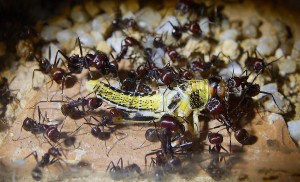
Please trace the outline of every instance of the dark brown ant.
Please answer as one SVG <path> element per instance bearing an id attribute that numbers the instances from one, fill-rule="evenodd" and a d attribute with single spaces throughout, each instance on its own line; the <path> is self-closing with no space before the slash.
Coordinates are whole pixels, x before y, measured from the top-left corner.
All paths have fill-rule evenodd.
<path id="1" fill-rule="evenodd" d="M 61 106 L 61 111 L 64 116 L 68 116 L 74 119 L 83 117 L 89 113 L 93 111 L 101 106 L 103 102 L 100 98 L 94 97 L 90 98 L 86 98 L 89 94 L 88 95 L 84 97 L 80 97 L 76 100 L 71 100 L 73 99 L 66 97 L 71 101 Z M 52 101 L 50 102 L 54 102 L 56 101 Z M 85 109 L 86 107 L 87 109 L 87 110 Z M 81 106 L 81 110 L 80 108 Z"/>
<path id="2" fill-rule="evenodd" d="M 19 101 L 16 96 L 16 95 L 12 93 L 14 91 L 9 89 L 9 83 L 7 78 L 5 77 L 1 77 L 0 80 L 0 103 L 2 107 L 2 110 L 0 116 L 0 118 L 1 120 L 4 116 L 7 109 L 7 105 L 15 101 L 18 103 L 19 103 Z"/>
<path id="3" fill-rule="evenodd" d="M 183 15 L 187 13 L 196 13 L 200 15 L 205 16 L 207 13 L 207 9 L 210 8 L 206 6 L 205 3 L 202 2 L 200 3 L 195 2 L 191 0 L 181 0 L 178 2 L 177 3 L 175 9 L 181 11 Z"/>
<path id="4" fill-rule="evenodd" d="M 221 134 L 217 133 L 209 133 L 208 135 L 208 139 L 210 143 L 214 145 L 211 149 L 211 146 L 209 146 L 209 152 L 212 153 L 220 153 L 221 149 L 222 149 L 228 153 L 228 151 L 221 145 L 223 141 L 223 136 Z"/>
<path id="5" fill-rule="evenodd" d="M 166 114 L 162 116 L 159 121 L 161 129 L 156 129 L 151 128 L 146 130 L 145 135 L 146 140 L 152 142 L 156 142 L 160 141 L 162 142 L 162 146 L 166 147 L 165 148 L 165 152 L 167 147 L 168 149 L 170 152 L 170 146 L 168 145 L 171 143 L 172 131 L 173 131 L 180 134 L 184 134 L 185 130 L 185 128 L 183 124 L 179 122 L 179 120 L 175 117 L 171 115 L 167 114 Z M 167 141 L 169 144 L 166 144 Z M 164 139 L 167 138 L 167 140 Z M 166 129 L 168 130 L 163 130 Z M 145 142 L 142 144 L 143 145 Z"/>
<path id="6" fill-rule="evenodd" d="M 246 129 L 239 129 L 233 126 L 233 123 L 231 119 L 228 115 L 228 107 L 226 103 L 219 100 L 218 101 L 218 97 L 214 97 L 214 99 L 209 100 L 206 107 L 209 111 L 209 112 L 215 116 L 220 123 L 222 123 L 222 124 L 211 129 L 213 129 L 218 128 L 224 125 L 228 133 L 230 133 L 230 128 L 234 133 L 234 135 L 237 141 L 243 145 L 250 144 L 252 141 L 253 143 L 252 139 Z"/>
<path id="7" fill-rule="evenodd" d="M 37 121 L 33 119 L 28 117 L 24 119 L 20 132 L 20 135 L 21 136 L 22 129 L 23 129 L 30 132 L 34 135 L 41 134 L 46 134 L 47 137 L 52 141 L 56 143 L 60 138 L 61 134 L 61 132 L 57 130 L 57 125 L 52 125 L 44 124 L 44 121 L 49 118 L 47 118 L 47 112 L 44 117 L 42 115 L 39 106 L 38 109 L 39 120 L 37 123 Z M 40 122 L 41 120 L 41 118 L 43 118 L 42 123 Z M 17 140 L 16 138 L 17 141 L 20 137 Z"/>
<path id="8" fill-rule="evenodd" d="M 245 61 L 245 65 L 247 69 L 247 70 L 252 71 L 253 71 L 258 74 L 259 74 L 265 71 L 266 68 L 270 65 L 279 60 L 280 59 L 277 59 L 268 63 L 265 62 L 264 58 L 258 58 L 257 53 L 256 51 L 255 53 L 255 57 L 251 57 L 249 54 L 249 52 L 247 52 L 247 59 Z"/>
<path id="9" fill-rule="evenodd" d="M 200 72 L 203 77 L 207 77 L 205 76 L 209 74 L 209 75 L 213 74 L 214 75 L 216 71 L 224 65 L 224 61 L 219 58 L 219 55 L 224 53 L 221 52 L 217 55 L 212 55 L 207 63 L 204 60 L 204 54 L 197 52 L 193 52 L 195 53 L 192 53 L 191 57 L 194 57 L 189 67 L 191 71 L 195 72 Z"/>
<path id="10" fill-rule="evenodd" d="M 111 25 L 106 31 L 104 34 L 104 39 L 106 39 L 112 35 L 112 33 L 118 30 L 122 30 L 132 28 L 134 30 L 139 30 L 139 27 L 136 21 L 132 18 L 122 18 L 122 14 L 120 9 L 118 8 L 117 7 L 117 12 L 115 17 L 112 21 Z"/>
<path id="11" fill-rule="evenodd" d="M 116 73 L 118 69 L 118 65 L 115 61 L 110 62 L 109 58 L 105 53 L 101 51 L 97 51 L 93 54 L 90 54 L 90 53 L 85 56 L 83 56 L 81 43 L 79 37 L 78 37 L 76 41 L 79 45 L 80 53 L 80 57 L 78 54 L 74 54 L 69 57 L 64 53 L 60 50 L 59 49 L 56 55 L 56 57 L 59 52 L 67 61 L 67 66 L 70 71 L 70 73 L 80 74 L 84 68 L 89 70 L 90 73 L 90 67 L 95 67 L 101 74 L 106 75 L 110 73 L 116 74 L 114 73 Z"/>
<path id="12" fill-rule="evenodd" d="M 24 160 L 33 155 L 35 159 L 37 164 L 36 165 L 32 171 L 32 178 L 37 181 L 39 181 L 43 178 L 43 174 L 41 169 L 39 168 L 45 168 L 43 167 L 49 166 L 60 160 L 62 160 L 62 154 L 65 155 L 59 151 L 61 150 L 60 149 L 54 146 L 48 141 L 48 142 L 51 146 L 52 147 L 48 149 L 48 152 L 44 153 L 44 154 L 39 162 L 38 157 L 38 155 L 36 151 L 33 152 L 24 158 Z M 52 160 L 51 158 L 52 156 Z"/>
<path id="13" fill-rule="evenodd" d="M 136 173 L 136 174 L 141 175 L 141 169 L 138 165 L 134 163 L 129 165 L 125 167 L 123 165 L 123 160 L 124 159 L 120 158 L 117 163 L 117 165 L 115 165 L 113 161 L 110 162 L 106 170 L 107 173 L 108 171 L 112 180 L 119 181 L 126 178 L 131 177 Z"/>
<path id="14" fill-rule="evenodd" d="M 177 131 L 183 134 L 185 132 L 185 128 L 183 124 L 175 117 L 171 115 L 167 114 L 163 115 L 160 119 L 160 125 L 162 128 L 166 128 L 172 131 L 176 131 L 177 133 Z"/>
<path id="15" fill-rule="evenodd" d="M 132 70 L 128 72 L 127 77 L 122 82 L 121 80 L 122 86 L 121 84 L 121 89 L 125 91 L 135 92 L 144 93 L 151 93 L 152 91 L 152 90 L 145 82 L 148 80 L 145 80 L 145 75 L 143 75 L 139 76 L 134 70 Z M 138 70 L 140 68 L 139 66 Z"/>
<path id="16" fill-rule="evenodd" d="M 154 165 L 155 169 L 155 179 L 159 179 L 163 177 L 165 171 L 169 173 L 174 173 L 178 172 L 181 167 L 182 163 L 180 159 L 174 155 L 175 153 L 171 144 L 172 140 L 172 134 L 171 130 L 167 128 L 163 128 L 160 133 L 161 147 L 161 149 L 157 150 L 156 150 L 145 155 L 145 163 L 147 166 L 147 156 L 151 155 L 156 154 L 156 158 L 151 158 L 151 161 L 150 166 Z"/>
<path id="17" fill-rule="evenodd" d="M 180 24 L 177 26 L 173 25 L 170 21 L 168 22 L 172 27 L 173 28 L 171 33 L 172 33 L 173 38 L 177 41 L 182 37 L 182 33 L 190 32 L 193 36 L 197 36 L 197 37 L 201 36 L 202 32 L 202 31 L 198 23 L 196 22 L 185 23 L 182 27 Z"/>
<path id="18" fill-rule="evenodd" d="M 240 86 L 241 88 L 241 92 L 242 92 L 240 101 L 237 105 L 233 110 L 235 110 L 241 106 L 241 104 L 245 98 L 249 97 L 251 98 L 256 96 L 261 93 L 267 95 L 271 96 L 275 104 L 280 111 L 284 113 L 284 112 L 278 105 L 272 93 L 267 92 L 263 91 L 260 90 L 260 85 L 258 84 L 254 84 L 255 79 L 256 79 L 259 74 L 258 73 L 252 81 L 253 82 L 248 82 L 249 75 L 245 74 L 247 75 L 239 77 L 233 76 L 227 80 L 227 89 L 229 90 L 228 94 L 230 94 L 230 91 L 231 93 L 233 89 L 237 89 L 237 91 Z"/>
<path id="19" fill-rule="evenodd" d="M 224 159 L 230 155 L 231 154 L 216 152 L 210 152 L 210 156 L 208 160 L 210 160 L 208 164 L 205 165 L 205 161 L 200 162 L 200 166 L 208 173 L 210 177 L 217 181 L 221 180 L 223 176 L 226 172 L 226 170 L 230 167 L 230 163 L 229 163 Z"/>
<path id="20" fill-rule="evenodd" d="M 83 125 L 89 125 L 94 127 L 91 127 L 91 134 L 95 137 L 101 140 L 106 140 L 110 138 L 110 134 L 112 133 L 113 129 L 107 126 L 113 124 L 113 121 L 111 116 L 109 115 L 105 115 L 103 116 L 102 117 L 102 121 L 100 121 L 93 116 L 90 116 L 90 119 L 93 119 L 98 122 L 98 124 L 94 124 L 89 122 L 85 123 L 84 123 L 75 130 L 74 132 L 78 131 Z M 109 128 L 111 130 L 108 132 L 103 130 L 105 126 Z"/>
<path id="21" fill-rule="evenodd" d="M 72 76 L 71 73 L 68 73 L 63 69 L 59 67 L 58 68 L 59 61 L 62 59 L 57 59 L 57 56 L 56 56 L 53 64 L 50 63 L 49 59 L 43 58 L 38 59 L 36 58 L 38 61 L 39 67 L 38 69 L 34 69 L 32 77 L 32 81 L 34 78 L 34 75 L 35 71 L 39 71 L 45 74 L 49 75 L 52 80 L 52 84 L 54 80 L 57 84 L 62 84 L 62 87 L 64 87 L 65 82 L 67 78 Z M 51 51 L 50 46 L 49 48 L 49 57 L 50 59 Z M 32 88 L 33 86 L 33 81 L 32 82 Z M 63 88 L 62 91 L 63 93 Z"/>
<path id="22" fill-rule="evenodd" d="M 143 49 L 143 47 L 140 43 L 139 41 L 132 37 L 128 36 L 122 41 L 121 45 L 121 49 L 120 54 L 119 52 L 115 60 L 115 61 L 120 62 L 124 57 L 127 53 L 128 52 L 128 48 L 131 47 L 136 47 L 136 46 L 140 48 L 141 49 Z"/>

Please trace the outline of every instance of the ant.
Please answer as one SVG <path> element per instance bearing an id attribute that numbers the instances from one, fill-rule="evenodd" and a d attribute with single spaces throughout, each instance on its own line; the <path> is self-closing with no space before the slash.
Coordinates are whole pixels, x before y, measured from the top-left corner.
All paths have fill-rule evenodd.
<path id="1" fill-rule="evenodd" d="M 217 116 L 217 120 L 221 123 L 223 123 L 221 125 L 211 128 L 213 129 L 218 128 L 222 126 L 225 126 L 228 133 L 230 133 L 230 128 L 234 133 L 234 135 L 237 141 L 243 145 L 249 144 L 253 141 L 250 140 L 252 139 L 246 129 L 239 129 L 233 126 L 233 122 L 232 121 L 227 114 L 228 112 L 227 104 L 224 102 L 219 100 L 216 96 L 212 98 L 214 99 L 210 99 L 208 102 L 206 107 L 209 112 L 215 116 Z"/>
<path id="2" fill-rule="evenodd" d="M 91 116 L 91 118 L 92 118 L 98 122 L 98 124 L 88 123 L 82 123 L 84 124 L 94 126 L 91 129 L 91 133 L 93 136 L 102 140 L 106 140 L 109 139 L 110 135 L 112 131 L 108 132 L 104 131 L 104 126 L 108 127 L 111 131 L 113 129 L 107 126 L 113 124 L 112 116 L 111 118 L 110 115 L 106 115 L 102 116 L 102 117 L 102 121 L 97 120 L 94 116 Z M 101 126 L 102 128 L 102 129 L 100 128 Z"/>
<path id="3" fill-rule="evenodd" d="M 184 16 L 187 13 L 192 13 L 190 12 L 196 13 L 202 15 L 206 15 L 207 13 L 207 9 L 210 8 L 206 6 L 205 3 L 202 2 L 200 3 L 195 2 L 191 0 L 179 0 L 181 1 L 177 2 L 175 9 L 181 11 Z"/>
<path id="4" fill-rule="evenodd" d="M 176 50 L 174 47 L 166 45 L 163 41 L 163 35 L 159 36 L 161 37 L 155 37 L 153 40 L 153 45 L 155 48 L 159 48 L 163 50 L 164 52 L 168 54 L 168 55 L 171 60 L 171 61 L 175 62 L 179 60 L 184 60 L 185 58 L 180 55 Z"/>
<path id="5" fill-rule="evenodd" d="M 248 50 L 247 52 L 247 59 L 245 61 L 245 65 L 248 70 L 253 71 L 259 75 L 260 73 L 264 72 L 265 69 L 270 65 L 279 60 L 280 59 L 277 59 L 268 63 L 265 62 L 264 58 L 258 58 L 257 53 L 257 51 L 255 51 L 255 57 L 250 57 Z"/>
<path id="6" fill-rule="evenodd" d="M 39 119 L 38 122 L 35 120 L 31 118 L 27 117 L 24 120 L 20 131 L 20 135 L 18 139 L 14 140 L 15 141 L 19 139 L 21 135 L 22 129 L 23 129 L 30 132 L 34 135 L 45 133 L 50 140 L 56 143 L 60 138 L 61 132 L 57 130 L 57 125 L 50 125 L 44 124 L 44 121 L 49 118 L 47 118 L 47 112 L 44 117 L 42 115 L 39 106 L 38 109 L 38 115 Z M 42 123 L 40 123 L 41 119 L 41 116 L 43 119 Z"/>
<path id="7" fill-rule="evenodd" d="M 167 114 L 163 115 L 160 119 L 160 124 L 161 128 L 166 128 L 170 130 L 170 131 L 174 131 L 179 132 L 182 134 L 185 132 L 185 128 L 183 124 L 175 117 L 171 115 Z"/>
<path id="8" fill-rule="evenodd" d="M 66 96 L 71 101 L 66 103 L 61 106 L 61 111 L 63 115 L 67 117 L 68 116 L 74 119 L 83 117 L 88 113 L 95 110 L 101 106 L 103 102 L 102 99 L 95 97 L 90 98 L 86 98 L 87 96 L 91 94 L 91 93 L 84 97 L 80 97 L 76 100 L 71 100 L 73 99 L 69 98 Z M 79 109 L 80 105 L 82 109 L 81 110 Z M 84 108 L 87 107 L 87 110 Z M 53 102 L 52 100 L 51 102 Z"/>
<path id="9" fill-rule="evenodd" d="M 102 99 L 96 97 L 88 98 L 87 98 L 91 93 L 90 93 L 84 97 L 80 97 L 76 100 L 74 100 L 65 95 L 63 95 L 66 99 L 70 100 L 69 102 L 60 100 L 40 101 L 33 106 L 34 108 L 38 103 L 45 102 L 63 102 L 66 104 L 62 104 L 60 109 L 63 115 L 66 117 L 68 116 L 73 119 L 79 119 L 84 117 L 84 116 L 100 107 L 101 107 L 102 103 L 103 103 Z M 81 106 L 81 110 L 80 108 Z"/>
<path id="10" fill-rule="evenodd" d="M 276 101 L 272 93 L 267 92 L 263 91 L 260 90 L 260 85 L 258 84 L 254 84 L 255 79 L 256 79 L 261 72 L 256 75 L 252 82 L 248 82 L 249 75 L 247 75 L 247 71 L 246 70 L 246 75 L 244 76 L 239 77 L 233 76 L 227 80 L 227 86 L 228 90 L 237 89 L 240 87 L 242 88 L 242 92 L 241 97 L 242 98 L 235 108 L 234 110 L 240 107 L 242 103 L 245 98 L 249 97 L 251 98 L 256 96 L 261 93 L 267 95 L 271 96 L 275 104 L 280 111 L 284 113 L 284 111 L 279 106 Z M 228 93 L 230 93 L 229 91 Z"/>
<path id="11" fill-rule="evenodd" d="M 134 30 L 139 30 L 139 27 L 136 21 L 132 18 L 122 18 L 122 14 L 120 9 L 118 8 L 117 7 L 117 12 L 115 18 L 112 20 L 111 25 L 106 31 L 104 34 L 104 39 L 106 39 L 112 35 L 112 33 L 118 30 L 122 30 L 132 28 Z"/>
<path id="12" fill-rule="evenodd" d="M 80 57 L 78 54 L 74 54 L 69 57 L 64 53 L 60 50 L 59 49 L 56 55 L 56 57 L 59 52 L 67 61 L 67 66 L 71 73 L 79 74 L 82 72 L 83 68 L 88 69 L 91 76 L 90 70 L 90 67 L 94 67 L 103 74 L 106 75 L 110 73 L 115 73 L 118 69 L 118 64 L 113 61 L 111 63 L 108 57 L 105 53 L 101 51 L 97 51 L 93 54 L 90 54 L 90 53 L 85 56 L 83 56 L 81 43 L 79 37 L 78 37 L 76 41 L 79 45 L 80 53 Z"/>
<path id="13" fill-rule="evenodd" d="M 228 153 L 228 151 L 221 145 L 223 141 L 223 136 L 221 134 L 217 133 L 209 133 L 208 135 L 208 139 L 210 143 L 214 145 L 211 149 L 211 146 L 209 146 L 209 152 L 212 153 L 220 153 L 221 149 L 222 149 Z"/>
<path id="14" fill-rule="evenodd" d="M 215 71 L 217 74 L 217 69 L 221 68 L 224 64 L 224 61 L 219 58 L 220 54 L 221 54 L 225 55 L 221 52 L 217 55 L 214 55 L 210 56 L 210 58 L 208 62 L 205 62 L 204 59 L 204 54 L 203 54 L 199 52 L 193 52 L 191 56 L 191 57 L 195 57 L 192 60 L 192 62 L 189 67 L 190 70 L 194 72 L 198 70 L 201 74 L 201 76 L 206 77 L 206 75 L 211 74 L 215 74 Z"/>
<path id="15" fill-rule="evenodd" d="M 125 167 L 123 165 L 123 161 L 122 156 L 118 161 L 116 166 L 113 161 L 110 162 L 106 170 L 107 173 L 108 171 L 112 180 L 119 181 L 123 179 L 128 177 L 133 176 L 134 173 L 138 173 L 136 174 L 141 175 L 141 169 L 138 165 L 134 163 L 129 165 Z"/>
<path id="16" fill-rule="evenodd" d="M 163 137 L 164 136 L 169 136 L 164 138 L 168 138 L 172 137 L 172 133 L 169 132 L 173 131 L 181 133 L 179 134 L 184 134 L 185 130 L 185 128 L 183 124 L 179 122 L 179 120 L 175 117 L 171 115 L 167 114 L 166 114 L 161 117 L 159 122 L 160 124 L 161 129 L 156 129 L 151 128 L 146 130 L 145 135 L 146 140 L 152 142 L 165 141 Z M 163 146 L 167 146 L 166 144 L 162 144 Z M 165 129 L 169 130 L 167 131 L 163 130 Z M 170 143 L 169 140 L 168 142 Z M 142 144 L 143 145 L 145 142 Z M 154 123 L 155 125 L 155 122 Z"/>
<path id="17" fill-rule="evenodd" d="M 12 90 L 9 89 L 9 85 L 8 80 L 6 77 L 1 77 L 0 80 L 0 104 L 2 105 L 3 109 L 2 113 L 0 115 L 1 120 L 4 117 L 7 105 L 11 103 L 15 100 L 15 101 L 19 102 L 19 100 L 17 99 L 15 94 L 12 94 Z"/>
<path id="18" fill-rule="evenodd" d="M 39 168 L 45 168 L 43 167 L 49 166 L 60 160 L 62 160 L 61 158 L 63 153 L 60 152 L 60 149 L 59 149 L 54 146 L 48 141 L 48 142 L 51 146 L 46 153 L 42 156 L 40 162 L 38 159 L 38 155 L 36 151 L 35 151 L 31 153 L 22 160 L 24 160 L 33 155 L 35 159 L 37 164 L 36 165 L 33 169 L 31 175 L 32 173 L 32 178 L 37 181 L 39 181 L 42 179 L 43 175 L 42 170 Z M 52 160 L 51 158 L 52 156 Z"/>
<path id="19" fill-rule="evenodd" d="M 39 58 L 41 59 L 36 58 L 38 61 L 39 67 L 38 69 L 34 69 L 32 77 L 32 86 L 34 89 L 33 85 L 34 73 L 37 71 L 39 71 L 45 74 L 49 75 L 52 80 L 52 84 L 54 80 L 57 84 L 62 84 L 62 94 L 65 82 L 67 77 L 71 77 L 71 73 L 68 73 L 63 69 L 59 67 L 58 68 L 59 61 L 62 59 L 57 59 L 57 56 L 56 56 L 53 64 L 50 63 L 49 59 L 45 58 Z M 49 48 L 49 56 L 48 56 L 50 59 L 51 51 L 50 46 Z"/>
<path id="20" fill-rule="evenodd" d="M 181 167 L 181 160 L 177 157 L 173 156 L 175 157 L 168 159 L 163 156 L 162 152 L 159 151 L 155 153 L 156 155 L 156 157 L 151 159 L 150 167 L 154 166 L 154 177 L 155 181 L 162 181 L 165 174 L 165 172 L 172 173 L 176 173 Z"/>
<path id="21" fill-rule="evenodd" d="M 132 37 L 128 36 L 124 39 L 123 40 L 121 44 L 121 49 L 120 54 L 119 52 L 115 60 L 115 61 L 120 62 L 124 57 L 127 53 L 128 52 L 128 48 L 131 47 L 136 47 L 136 46 L 140 48 L 141 49 L 143 49 L 143 47 L 140 43 L 139 41 Z"/>
<path id="22" fill-rule="evenodd" d="M 178 26 L 174 25 L 169 21 L 168 22 L 172 27 L 173 28 L 171 33 L 172 33 L 173 38 L 177 41 L 182 37 L 182 33 L 184 33 L 188 32 L 192 33 L 193 36 L 201 36 L 202 32 L 202 31 L 198 23 L 196 22 L 192 22 L 186 23 L 182 26 L 179 24 Z"/>

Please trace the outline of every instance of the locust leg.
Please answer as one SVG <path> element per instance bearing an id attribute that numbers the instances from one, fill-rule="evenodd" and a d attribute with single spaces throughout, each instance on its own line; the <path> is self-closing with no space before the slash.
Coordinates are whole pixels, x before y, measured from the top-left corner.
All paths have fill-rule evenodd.
<path id="1" fill-rule="evenodd" d="M 194 134 L 198 139 L 200 136 L 200 125 L 198 115 L 199 115 L 199 111 L 197 110 L 193 110 L 193 122 Z"/>

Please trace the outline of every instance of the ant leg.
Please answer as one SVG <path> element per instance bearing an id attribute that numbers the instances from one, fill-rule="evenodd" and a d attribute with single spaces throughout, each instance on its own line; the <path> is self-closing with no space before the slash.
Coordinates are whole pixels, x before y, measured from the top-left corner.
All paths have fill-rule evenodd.
<path id="1" fill-rule="evenodd" d="M 121 138 L 118 138 L 116 134 L 115 135 L 116 139 L 117 137 L 117 141 L 115 142 L 114 143 L 110 148 L 107 153 L 106 155 L 108 156 L 110 152 L 118 142 L 126 138 L 127 138 L 128 134 L 124 133 L 122 133 L 122 134 L 126 135 Z M 105 141 L 105 146 L 106 144 L 106 139 Z"/>
<path id="2" fill-rule="evenodd" d="M 123 169 L 123 161 L 122 157 L 121 157 L 118 162 L 117 164 L 118 166 L 120 161 L 121 163 L 121 169 Z"/>
<path id="3" fill-rule="evenodd" d="M 31 156 L 32 155 L 33 155 L 37 163 L 38 163 L 38 155 L 36 151 L 33 151 L 33 152 L 26 156 L 23 160 L 24 160 Z"/>
<path id="4" fill-rule="evenodd" d="M 20 134 L 18 138 L 16 139 L 11 139 L 14 141 L 18 141 L 20 139 L 22 131 L 22 129 L 24 125 L 24 123 L 23 123 L 20 130 Z"/>
<path id="5" fill-rule="evenodd" d="M 259 92 L 270 96 L 271 96 L 274 102 L 278 108 L 283 114 L 285 112 L 280 108 L 275 99 L 272 93 L 264 92 L 265 91 L 261 91 Z"/>
<path id="6" fill-rule="evenodd" d="M 108 166 L 106 170 L 106 173 L 111 165 L 112 165 L 112 168 L 109 170 L 112 171 L 110 170 L 116 168 L 114 163 L 115 162 L 111 161 Z"/>
<path id="7" fill-rule="evenodd" d="M 34 74 L 36 71 L 40 71 L 41 73 L 41 69 L 35 69 L 33 70 L 32 79 L 32 88 L 35 89 L 34 85 L 33 87 Z"/>

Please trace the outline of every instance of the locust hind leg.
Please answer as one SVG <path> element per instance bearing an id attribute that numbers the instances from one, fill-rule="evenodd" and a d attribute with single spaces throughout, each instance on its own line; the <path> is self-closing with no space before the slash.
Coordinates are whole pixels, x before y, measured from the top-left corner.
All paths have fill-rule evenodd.
<path id="1" fill-rule="evenodd" d="M 194 135 L 198 138 L 200 138 L 200 127 L 199 116 L 198 118 L 199 114 L 199 111 L 197 110 L 193 110 L 193 123 Z"/>

